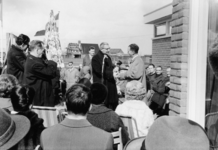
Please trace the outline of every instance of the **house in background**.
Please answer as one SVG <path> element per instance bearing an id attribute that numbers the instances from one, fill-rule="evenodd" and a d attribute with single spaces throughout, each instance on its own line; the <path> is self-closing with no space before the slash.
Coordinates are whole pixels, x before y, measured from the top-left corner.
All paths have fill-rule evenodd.
<path id="1" fill-rule="evenodd" d="M 172 16 L 172 3 L 169 4 L 155 10 L 144 15 L 144 23 L 147 24 L 152 25 L 153 27 L 154 35 L 153 33 L 152 44 L 152 63 L 156 66 L 162 66 L 164 70 L 168 67 L 170 66 L 170 60 L 171 40 L 171 30 L 170 23 Z"/>

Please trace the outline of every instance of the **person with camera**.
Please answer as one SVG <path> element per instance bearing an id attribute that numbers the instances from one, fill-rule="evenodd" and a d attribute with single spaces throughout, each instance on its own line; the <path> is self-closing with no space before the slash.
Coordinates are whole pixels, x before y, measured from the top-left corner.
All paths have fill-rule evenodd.
<path id="1" fill-rule="evenodd" d="M 30 41 L 29 52 L 30 53 L 27 57 L 27 58 L 24 69 L 24 83 L 28 85 L 33 88 L 34 88 L 35 92 L 35 94 L 33 100 L 33 105 L 40 106 L 49 106 L 53 107 L 55 104 L 54 95 L 52 89 L 52 79 L 56 77 L 57 75 L 57 63 L 51 60 L 51 53 L 47 51 L 45 51 L 43 44 L 45 44 L 41 41 L 37 40 Z M 44 52 L 47 59 L 42 59 L 42 56 Z"/>
<path id="2" fill-rule="evenodd" d="M 25 52 L 27 48 L 28 50 L 30 39 L 29 37 L 23 34 L 20 34 L 16 39 L 16 44 L 15 44 L 11 46 L 9 52 L 8 50 L 7 61 L 7 71 L 6 69 L 7 74 L 9 74 L 13 75 L 17 78 L 20 83 L 22 83 L 23 79 L 24 71 L 24 64 L 26 60 L 26 57 Z"/>

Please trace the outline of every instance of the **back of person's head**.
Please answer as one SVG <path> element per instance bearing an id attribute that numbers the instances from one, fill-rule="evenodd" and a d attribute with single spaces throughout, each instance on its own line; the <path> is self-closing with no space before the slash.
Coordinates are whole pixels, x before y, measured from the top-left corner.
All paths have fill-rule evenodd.
<path id="1" fill-rule="evenodd" d="M 92 104 L 97 104 L 95 105 L 103 104 L 107 96 L 108 92 L 107 87 L 104 85 L 100 83 L 93 83 L 90 88 L 91 89 L 92 97 L 92 101 L 91 99 Z"/>
<path id="2" fill-rule="evenodd" d="M 86 78 L 81 78 L 83 79 L 80 79 L 78 83 L 83 85 L 89 88 L 91 87 L 91 84 L 90 80 Z"/>
<path id="3" fill-rule="evenodd" d="M 86 115 L 89 110 L 91 103 L 91 94 L 89 88 L 81 84 L 76 84 L 72 86 L 67 90 L 67 91 L 65 95 L 66 101 L 66 106 L 69 113 L 77 114 L 82 115 Z"/>
<path id="4" fill-rule="evenodd" d="M 131 81 L 126 84 L 125 99 L 128 100 L 144 100 L 145 96 L 146 96 L 146 90 L 144 86 L 143 86 L 141 82 L 134 80 L 132 81 Z"/>
<path id="5" fill-rule="evenodd" d="M 129 46 L 131 51 L 133 51 L 137 54 L 139 50 L 139 49 L 138 45 L 134 44 L 130 44 Z"/>
<path id="6" fill-rule="evenodd" d="M 29 48 L 30 52 L 37 48 L 42 48 L 40 49 L 44 48 L 44 43 L 42 41 L 38 40 L 32 40 L 30 43 Z"/>
<path id="7" fill-rule="evenodd" d="M 21 34 L 16 38 L 16 44 L 19 45 L 19 46 L 25 44 L 23 45 L 28 45 L 30 41 L 30 39 L 27 35 Z"/>
<path id="8" fill-rule="evenodd" d="M 174 116 L 164 116 L 159 118 L 158 118 L 150 128 L 145 140 L 145 145 L 146 150 L 173 150 L 171 149 L 180 150 L 209 150 L 210 148 L 209 141 L 207 136 L 204 130 L 200 125 L 193 121 L 189 120 L 185 118 Z"/>
<path id="9" fill-rule="evenodd" d="M 10 96 L 11 90 L 16 86 L 19 84 L 17 78 L 15 76 L 8 74 L 3 74 L 1 75 L 0 76 L 0 97 L 9 98 Z"/>
<path id="10" fill-rule="evenodd" d="M 16 87 L 12 89 L 11 94 L 11 102 L 14 110 L 19 112 L 22 111 L 26 111 L 30 109 L 30 105 L 32 104 L 34 95 L 35 93 L 34 89 L 30 87 L 26 86 L 16 86 Z"/>

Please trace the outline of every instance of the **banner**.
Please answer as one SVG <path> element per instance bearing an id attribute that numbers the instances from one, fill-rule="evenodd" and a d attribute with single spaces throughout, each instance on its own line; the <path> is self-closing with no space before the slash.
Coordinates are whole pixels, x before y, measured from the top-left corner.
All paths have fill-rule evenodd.
<path id="1" fill-rule="evenodd" d="M 56 58 L 55 59 L 58 65 L 58 67 L 64 67 L 64 63 L 63 62 L 61 46 L 59 38 L 59 29 L 58 24 L 59 16 L 59 12 L 55 17 L 52 9 L 50 15 L 50 19 L 49 21 L 46 25 L 45 34 L 45 46 L 48 51 L 53 55 L 51 56 Z"/>

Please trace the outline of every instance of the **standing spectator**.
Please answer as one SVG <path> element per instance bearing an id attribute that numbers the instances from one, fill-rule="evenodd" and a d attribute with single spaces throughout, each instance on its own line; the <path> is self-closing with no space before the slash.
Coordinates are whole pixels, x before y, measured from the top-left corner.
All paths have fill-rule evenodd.
<path id="1" fill-rule="evenodd" d="M 54 96 L 52 88 L 52 79 L 56 77 L 57 65 L 58 64 L 51 60 L 51 54 L 47 52 L 45 57 L 49 60 L 45 61 L 41 58 L 44 50 L 43 43 L 43 42 L 38 40 L 34 40 L 30 42 L 30 53 L 27 59 L 25 66 L 25 83 L 31 87 L 35 90 L 35 95 L 33 101 L 33 105 L 40 106 L 49 106 L 53 107 L 55 104 Z"/>
<path id="2" fill-rule="evenodd" d="M 108 132 L 114 132 L 118 131 L 120 127 L 122 128 L 121 133 L 122 131 L 122 139 L 124 146 L 128 141 L 129 139 L 128 134 L 124 126 L 122 121 L 118 115 L 112 110 L 104 106 L 104 100 L 106 99 L 107 95 L 107 89 L 103 84 L 99 83 L 93 83 L 91 86 L 91 92 L 93 96 L 92 99 L 92 108 L 89 112 L 87 116 L 87 120 L 93 125 Z"/>
<path id="3" fill-rule="evenodd" d="M 108 90 L 108 94 L 107 98 L 105 102 L 106 107 L 110 108 L 113 110 L 115 110 L 118 104 L 118 98 L 116 84 L 115 80 L 113 76 L 113 72 L 114 66 L 110 57 L 108 54 L 110 50 L 109 44 L 105 42 L 104 42 L 100 44 L 100 50 L 92 59 L 93 80 L 93 83 L 98 82 L 98 83 L 102 83 L 106 86 Z"/>
<path id="4" fill-rule="evenodd" d="M 154 121 L 154 117 L 151 109 L 147 106 L 145 102 L 143 101 L 146 96 L 146 90 L 144 87 L 141 82 L 133 80 L 133 81 L 127 83 L 126 88 L 125 98 L 125 102 L 117 106 L 116 110 L 115 112 L 119 115 L 126 116 L 130 116 L 136 120 L 136 123 L 137 127 L 135 126 L 133 126 L 134 136 L 137 137 L 139 133 L 139 137 L 144 136 L 146 136 L 148 132 L 151 125 L 152 125 Z"/>
<path id="5" fill-rule="evenodd" d="M 95 49 L 92 45 L 90 48 L 89 46 L 89 54 L 86 54 L 84 58 L 83 57 L 83 62 L 82 66 L 84 67 L 85 66 L 89 66 L 91 69 L 91 61 L 95 53 Z"/>
<path id="6" fill-rule="evenodd" d="M 155 66 L 154 64 L 149 64 L 148 66 L 149 74 L 146 75 L 147 85 L 147 105 L 149 106 L 151 102 L 151 97 L 152 97 L 154 92 L 152 88 L 156 77 Z"/>
<path id="7" fill-rule="evenodd" d="M 0 108 L 2 108 L 8 111 L 14 110 L 12 106 L 10 97 L 11 91 L 14 87 L 18 85 L 18 81 L 16 77 L 12 75 L 8 74 L 4 74 L 0 75 Z"/>
<path id="8" fill-rule="evenodd" d="M 69 62 L 66 69 L 62 69 L 61 72 L 61 79 L 67 80 L 66 81 L 67 85 L 67 89 L 68 89 L 74 84 L 78 82 L 80 78 L 80 73 L 78 69 L 73 66 L 73 62 Z"/>
<path id="9" fill-rule="evenodd" d="M 33 88 L 30 88 L 26 86 L 18 86 L 14 88 L 13 87 L 11 94 L 11 100 L 14 111 L 11 111 L 11 114 L 17 115 L 21 115 L 27 117 L 30 121 L 31 126 L 29 131 L 27 135 L 18 143 L 18 149 L 16 150 L 24 150 L 35 149 L 36 146 L 40 144 L 40 137 L 41 133 L 45 128 L 43 124 L 43 119 L 37 117 L 39 116 L 29 108 L 31 108 L 33 99 L 35 92 Z"/>
<path id="10" fill-rule="evenodd" d="M 61 123 L 53 126 L 43 131 L 41 135 L 41 147 L 45 150 L 113 150 L 113 138 L 111 134 L 106 132 L 101 129 L 97 128 L 90 124 L 86 118 L 88 112 L 91 106 L 91 94 L 89 89 L 83 85 L 79 84 L 75 84 L 67 91 L 66 96 L 66 104 L 68 115 Z"/>
<path id="11" fill-rule="evenodd" d="M 162 73 L 162 67 L 160 66 L 159 65 L 156 69 L 156 76 L 152 89 L 154 92 L 154 93 L 151 99 L 150 109 L 152 109 L 154 114 L 156 114 L 160 116 L 162 111 L 163 105 L 164 105 L 166 101 L 166 97 L 168 96 L 164 95 L 165 91 L 165 84 L 164 77 Z"/>
<path id="12" fill-rule="evenodd" d="M 128 52 L 131 57 L 131 59 L 129 67 L 127 72 L 123 73 L 120 74 L 120 79 L 127 80 L 129 81 L 136 80 L 141 82 L 145 88 L 146 90 L 147 88 L 146 89 L 146 84 L 145 67 L 144 62 L 141 57 L 141 56 L 138 55 L 139 48 L 138 45 L 134 44 L 130 44 L 128 48 Z"/>
<path id="13" fill-rule="evenodd" d="M 24 70 L 24 64 L 26 60 L 25 50 L 29 47 L 29 43 L 30 41 L 29 37 L 23 34 L 21 34 L 17 37 L 16 42 L 16 44 L 11 46 L 10 50 L 8 51 L 7 60 L 7 73 L 15 76 L 21 84 L 23 82 Z"/>

